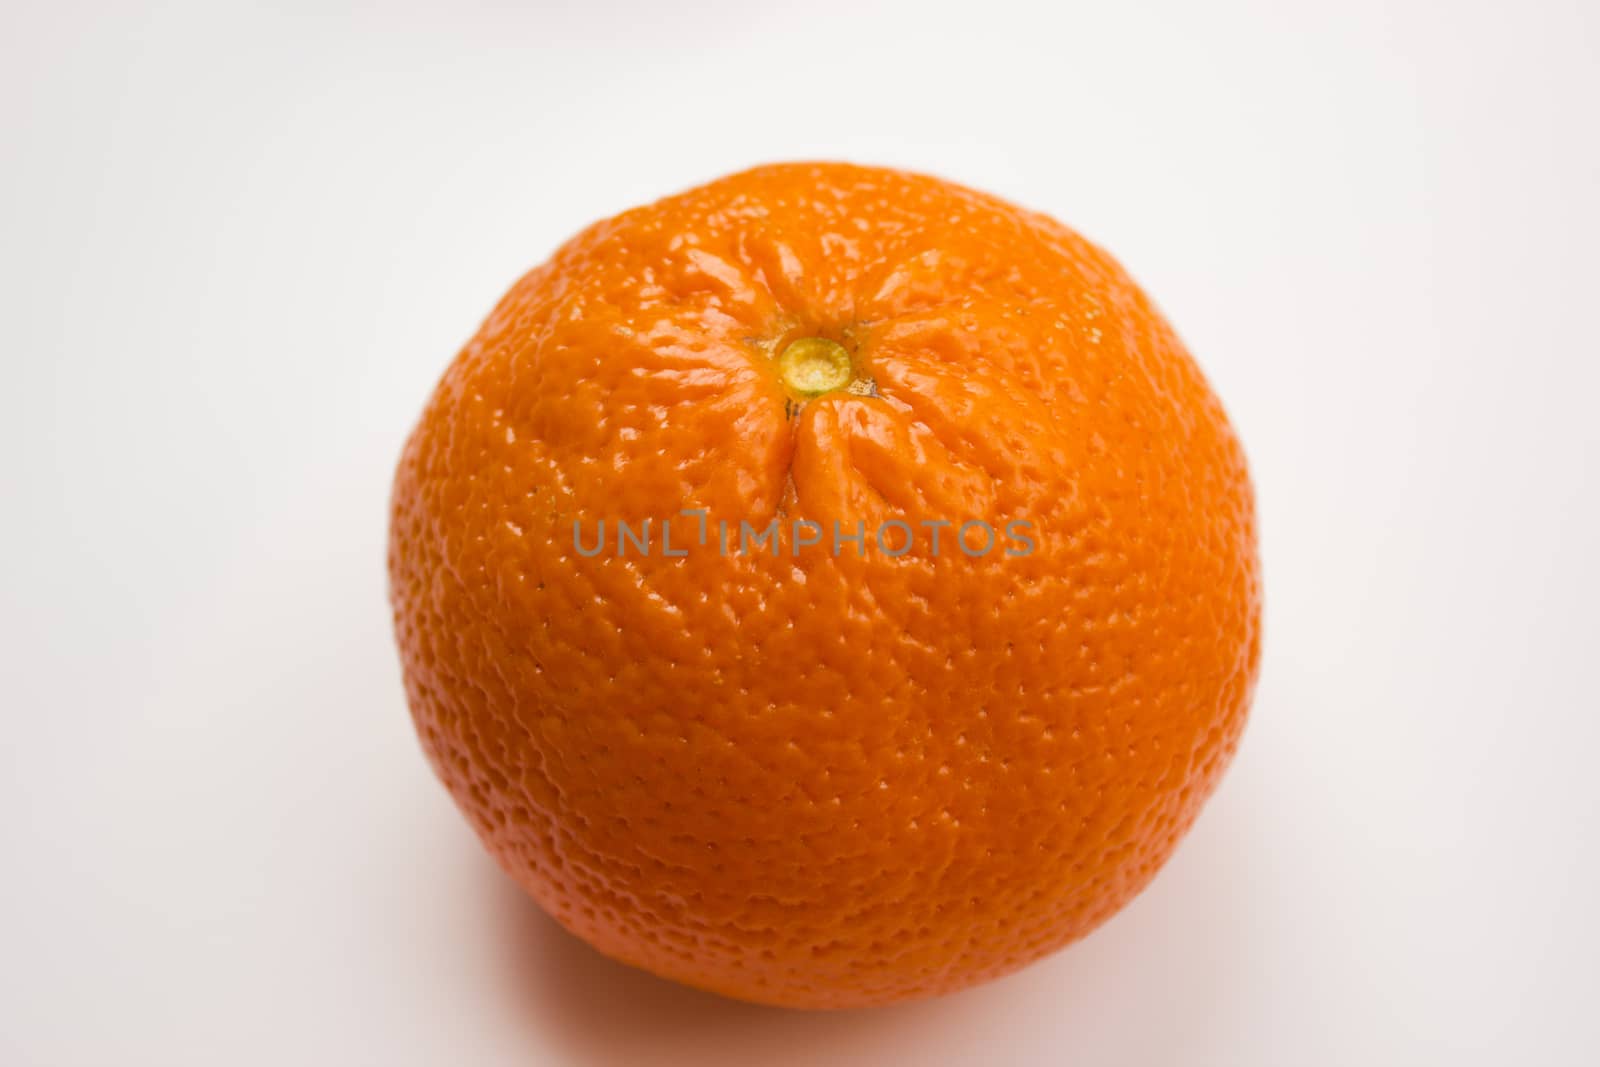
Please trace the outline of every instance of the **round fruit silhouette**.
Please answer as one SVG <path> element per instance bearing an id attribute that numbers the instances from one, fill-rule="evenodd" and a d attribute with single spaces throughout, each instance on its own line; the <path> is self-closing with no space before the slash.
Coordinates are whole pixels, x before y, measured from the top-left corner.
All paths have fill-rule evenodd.
<path id="1" fill-rule="evenodd" d="M 733 176 L 590 226 L 512 288 L 446 372 L 404 451 L 394 486 L 389 560 L 394 618 L 411 712 L 431 763 L 496 860 L 559 923 L 609 956 L 704 989 L 779 1006 L 847 1007 L 942 993 L 1009 972 L 1088 933 L 1145 887 L 1189 826 L 1236 748 L 1259 661 L 1260 589 L 1252 492 L 1241 447 L 1201 373 L 1147 297 L 1109 256 L 1054 220 L 936 179 L 882 169 L 821 164 L 769 166 Z"/>

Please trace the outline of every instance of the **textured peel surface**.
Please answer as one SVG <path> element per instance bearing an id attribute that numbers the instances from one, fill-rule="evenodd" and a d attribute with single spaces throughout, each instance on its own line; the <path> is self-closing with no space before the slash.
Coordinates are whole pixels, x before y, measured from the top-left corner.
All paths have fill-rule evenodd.
<path id="1" fill-rule="evenodd" d="M 682 982 L 752 1000 L 805 1007 L 850 1007 L 948 991 L 1013 970 L 1084 935 L 1137 894 L 1171 853 L 1231 757 L 1244 723 L 1259 659 L 1260 591 L 1252 494 L 1241 448 L 1202 375 L 1147 297 L 1108 255 L 1052 220 L 932 178 L 839 165 L 788 165 L 751 170 L 591 226 L 515 285 L 449 368 L 403 453 L 394 488 L 389 563 L 394 615 L 409 703 L 428 758 L 496 859 L 556 920 L 609 955 Z M 941 554 L 873 552 L 871 532 L 887 521 L 963 520 L 1027 521 L 1031 555 L 956 551 L 947 528 Z M 772 522 L 868 529 L 868 549 L 717 552 L 716 522 Z M 774 367 L 786 344 L 810 336 L 838 342 L 854 362 L 852 387 L 797 401 Z M 619 520 L 654 533 L 651 553 L 576 552 Z M 687 508 L 705 512 L 712 544 L 699 546 Z M 661 553 L 663 519 L 686 556 Z"/>

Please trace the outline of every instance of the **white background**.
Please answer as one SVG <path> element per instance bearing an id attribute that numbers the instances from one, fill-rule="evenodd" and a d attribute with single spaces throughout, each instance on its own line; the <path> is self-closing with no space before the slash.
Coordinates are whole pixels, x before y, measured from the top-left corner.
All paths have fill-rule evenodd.
<path id="1" fill-rule="evenodd" d="M 1600 19 L 1592 3 L 1047 4 L 636 2 L 514 6 L 278 4 L 8 4 L 0 24 L 0 507 L 0 1063 L 31 1064 L 1166 1064 L 1592 1064 L 1597 1041 L 1600 514 L 1597 486 Z M 383 587 L 386 502 L 393 461 L 435 378 L 506 286 L 588 221 L 759 161 L 834 157 L 930 170 L 1052 213 L 1113 250 L 1163 305 L 1226 401 L 1252 460 L 1260 498 L 1268 601 L 1265 667 L 1251 726 L 1232 772 L 1174 861 L 1142 897 L 1081 945 L 1002 982 L 934 1002 L 823 1017 L 759 1009 L 684 990 L 606 962 L 556 930 L 497 873 L 424 765 L 404 707 Z"/>

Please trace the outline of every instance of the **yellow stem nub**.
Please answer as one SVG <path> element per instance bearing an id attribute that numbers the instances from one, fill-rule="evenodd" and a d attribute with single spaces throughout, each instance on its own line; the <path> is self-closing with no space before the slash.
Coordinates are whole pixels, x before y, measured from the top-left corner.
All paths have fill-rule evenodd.
<path id="1" fill-rule="evenodd" d="M 845 387 L 853 378 L 853 367 L 850 353 L 839 343 L 819 337 L 804 337 L 794 341 L 784 348 L 777 361 L 779 377 L 790 390 L 802 397 L 811 398 Z"/>

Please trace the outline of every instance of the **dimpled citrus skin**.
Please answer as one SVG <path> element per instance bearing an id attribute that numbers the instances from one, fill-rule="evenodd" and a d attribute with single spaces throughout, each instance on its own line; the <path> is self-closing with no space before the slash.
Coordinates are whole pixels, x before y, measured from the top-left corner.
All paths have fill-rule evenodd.
<path id="1" fill-rule="evenodd" d="M 741 173 L 589 227 L 514 286 L 446 373 L 402 455 L 394 489 L 389 563 L 395 624 L 412 714 L 431 763 L 498 862 L 560 923 L 608 955 L 687 984 L 758 1002 L 830 1009 L 949 992 L 1013 970 L 1088 933 L 1146 885 L 1190 825 L 1237 746 L 1258 669 L 1260 592 L 1252 493 L 1241 448 L 1201 374 L 1153 305 L 1109 256 L 1053 220 L 930 177 L 845 165 L 781 165 Z M 800 336 L 839 341 L 874 387 L 795 403 L 774 370 L 777 352 Z M 763 527 L 774 518 L 869 530 L 864 558 L 852 542 L 797 547 L 787 524 L 780 550 L 718 553 L 716 522 Z M 987 520 L 1000 536 L 989 555 L 929 550 L 927 521 Z M 887 518 L 911 523 L 920 540 L 900 558 L 878 551 L 871 533 Z M 654 525 L 652 552 L 616 555 L 615 520 Z M 574 551 L 574 521 L 588 550 L 603 519 L 609 540 L 593 558 Z M 1004 536 L 1010 520 L 1027 521 L 1032 554 Z M 661 553 L 665 518 L 675 554 Z"/>

